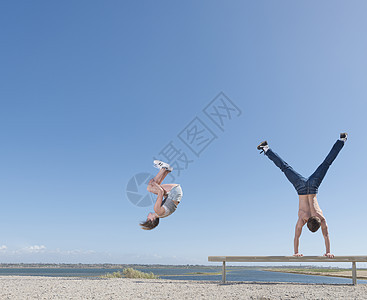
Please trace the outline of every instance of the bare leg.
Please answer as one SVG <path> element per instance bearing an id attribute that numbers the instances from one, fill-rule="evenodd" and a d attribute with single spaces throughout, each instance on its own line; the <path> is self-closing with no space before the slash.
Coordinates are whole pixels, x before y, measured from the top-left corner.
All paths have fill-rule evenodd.
<path id="1" fill-rule="evenodd" d="M 165 177 L 171 172 L 163 168 L 161 169 L 160 169 L 158 173 L 153 179 L 157 184 L 161 185 L 161 184 L 165 178 Z"/>
<path id="2" fill-rule="evenodd" d="M 171 172 L 165 169 L 163 167 L 154 178 L 149 181 L 147 188 L 148 191 L 155 194 L 158 194 L 159 190 L 152 182 L 154 182 L 160 186 L 164 179 L 164 178 Z"/>

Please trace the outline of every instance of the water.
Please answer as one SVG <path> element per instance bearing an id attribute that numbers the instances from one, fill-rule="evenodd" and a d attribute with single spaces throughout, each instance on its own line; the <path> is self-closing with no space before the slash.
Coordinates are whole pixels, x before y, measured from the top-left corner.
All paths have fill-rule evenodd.
<path id="1" fill-rule="evenodd" d="M 226 281 L 263 282 L 284 282 L 322 284 L 352 284 L 352 279 L 334 277 L 306 275 L 264 271 L 259 269 L 249 268 L 232 268 L 228 267 L 227 272 Z M 63 277 L 98 277 L 107 273 L 122 271 L 121 269 L 83 268 L 7 268 L 0 268 L 0 276 L 9 276 L 13 275 L 22 276 L 40 276 Z M 221 268 L 202 268 L 198 267 L 182 268 L 142 268 L 136 267 L 137 270 L 145 272 L 152 272 L 163 279 L 178 280 L 192 280 L 215 281 L 221 281 L 221 275 L 215 275 L 221 272 Z M 358 284 L 367 284 L 367 280 L 358 280 Z"/>

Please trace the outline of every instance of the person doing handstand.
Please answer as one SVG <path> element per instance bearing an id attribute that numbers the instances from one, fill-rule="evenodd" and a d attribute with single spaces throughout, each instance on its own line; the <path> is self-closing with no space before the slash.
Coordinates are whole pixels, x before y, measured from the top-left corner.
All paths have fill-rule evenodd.
<path id="1" fill-rule="evenodd" d="M 154 160 L 154 166 L 159 169 L 160 169 L 158 173 L 154 178 L 150 180 L 148 185 L 147 190 L 152 193 L 158 195 L 154 207 L 154 212 L 149 213 L 147 217 L 146 221 L 139 223 L 143 230 L 151 230 L 155 228 L 159 223 L 159 219 L 167 217 L 173 213 L 176 209 L 182 198 L 183 194 L 180 184 L 162 184 L 164 179 L 173 169 L 170 165 L 158 160 Z"/>
<path id="2" fill-rule="evenodd" d="M 258 150 L 262 150 L 267 157 L 274 162 L 275 165 L 280 168 L 287 178 L 295 188 L 299 196 L 299 208 L 298 215 L 299 217 L 295 227 L 294 248 L 294 256 L 303 256 L 303 254 L 299 253 L 299 240 L 303 227 L 307 222 L 307 226 L 311 232 L 316 232 L 321 226 L 322 232 L 325 241 L 326 253 L 323 255 L 332 258 L 334 257 L 330 250 L 330 241 L 327 223 L 318 203 L 317 198 L 318 189 L 330 166 L 342 149 L 347 138 L 347 133 L 340 133 L 340 139 L 336 141 L 331 150 L 325 159 L 312 175 L 308 178 L 306 178 L 297 173 L 294 169 L 281 159 L 279 155 L 272 151 L 269 147 L 267 141 L 260 143 L 257 147 Z"/>

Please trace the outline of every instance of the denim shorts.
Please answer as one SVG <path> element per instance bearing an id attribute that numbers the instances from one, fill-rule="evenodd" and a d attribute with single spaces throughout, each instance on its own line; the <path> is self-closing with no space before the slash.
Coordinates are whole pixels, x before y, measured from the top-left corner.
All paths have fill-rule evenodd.
<path id="1" fill-rule="evenodd" d="M 180 185 L 177 185 L 170 190 L 166 198 L 162 202 L 162 207 L 164 208 L 165 212 L 164 214 L 159 216 L 160 218 L 164 218 L 172 214 L 177 209 L 177 204 L 180 202 L 183 195 Z"/>
<path id="2" fill-rule="evenodd" d="M 171 189 L 168 194 L 167 200 L 171 200 L 179 203 L 181 201 L 183 194 L 182 189 L 180 185 L 177 185 Z"/>

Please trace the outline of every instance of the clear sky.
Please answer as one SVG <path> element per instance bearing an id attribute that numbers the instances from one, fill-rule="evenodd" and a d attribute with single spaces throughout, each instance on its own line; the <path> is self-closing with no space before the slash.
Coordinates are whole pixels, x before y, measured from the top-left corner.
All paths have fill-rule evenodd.
<path id="1" fill-rule="evenodd" d="M 285 177 L 265 156 L 259 155 L 256 147 L 263 139 L 302 175 L 309 176 L 321 162 L 342 131 L 350 132 L 347 144 L 331 167 L 319 191 L 319 203 L 329 224 L 332 252 L 336 255 L 367 255 L 367 244 L 365 224 L 367 207 L 365 192 L 367 162 L 365 152 L 367 148 L 365 115 L 367 110 L 367 25 L 365 1 L 114 1 L 1 1 L 0 12 L 0 262 L 43 262 L 205 264 L 209 255 L 292 255 L 293 238 L 298 208 L 297 194 Z M 180 151 L 181 162 L 185 158 L 191 161 L 174 180 L 182 185 L 184 196 L 176 212 L 151 232 L 143 231 L 138 225 L 153 208 L 136 206 L 127 195 L 128 181 L 137 174 L 157 172 L 152 166 L 153 157 L 163 158 L 169 144 Z M 204 108 L 212 109 L 218 102 L 211 102 L 221 91 L 238 107 L 224 117 L 222 130 L 204 113 Z M 301 237 L 300 251 L 306 255 L 322 255 L 325 251 L 321 231 L 313 235 L 305 228 Z M 207 135 L 191 149 L 185 143 L 185 128 L 204 123 Z"/>

